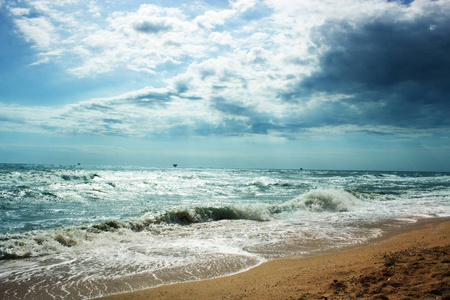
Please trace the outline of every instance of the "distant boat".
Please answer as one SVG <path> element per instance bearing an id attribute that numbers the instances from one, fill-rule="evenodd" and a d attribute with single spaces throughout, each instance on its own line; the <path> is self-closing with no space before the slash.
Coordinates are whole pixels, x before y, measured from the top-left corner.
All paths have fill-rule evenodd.
<path id="1" fill-rule="evenodd" d="M 173 164 L 173 167 L 177 167 L 178 164 Z"/>

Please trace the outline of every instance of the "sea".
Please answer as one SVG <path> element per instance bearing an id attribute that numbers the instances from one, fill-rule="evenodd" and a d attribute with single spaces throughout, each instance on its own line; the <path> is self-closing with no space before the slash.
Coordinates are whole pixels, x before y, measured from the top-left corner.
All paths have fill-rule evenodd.
<path id="1" fill-rule="evenodd" d="M 243 271 L 272 259 L 290 256 L 307 256 L 366 244 L 383 237 L 390 229 L 412 223 L 422 219 L 450 216 L 450 172 L 330 171 L 326 170 L 276 169 L 227 169 L 168 167 L 164 168 L 104 166 L 0 164 L 0 294 L 3 299 L 86 299 L 173 283 L 199 280 L 218 277 Z"/>

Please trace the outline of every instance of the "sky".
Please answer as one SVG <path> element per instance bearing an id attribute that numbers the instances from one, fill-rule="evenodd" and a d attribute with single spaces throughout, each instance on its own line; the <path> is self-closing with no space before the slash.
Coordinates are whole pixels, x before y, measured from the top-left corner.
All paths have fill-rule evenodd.
<path id="1" fill-rule="evenodd" d="M 349 170 L 450 171 L 450 0 L 389 1 L 385 0 L 242 0 L 187 1 L 167 0 L 142 1 L 136 0 L 0 0 L 0 163 L 86 164 L 129 165 L 164 167 L 176 162 L 181 167 L 340 169 Z"/>

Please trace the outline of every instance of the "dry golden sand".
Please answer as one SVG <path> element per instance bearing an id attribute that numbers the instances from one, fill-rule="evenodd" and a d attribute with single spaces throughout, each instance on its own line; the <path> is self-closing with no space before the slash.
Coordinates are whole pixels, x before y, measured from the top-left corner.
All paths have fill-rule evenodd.
<path id="1" fill-rule="evenodd" d="M 110 296 L 104 299 L 302 299 L 450 299 L 450 221 L 437 219 L 416 224 L 413 231 L 398 234 L 377 244 L 344 251 L 303 258 L 290 258 L 273 260 L 242 273 L 216 279 L 163 286 L 141 291 Z"/>

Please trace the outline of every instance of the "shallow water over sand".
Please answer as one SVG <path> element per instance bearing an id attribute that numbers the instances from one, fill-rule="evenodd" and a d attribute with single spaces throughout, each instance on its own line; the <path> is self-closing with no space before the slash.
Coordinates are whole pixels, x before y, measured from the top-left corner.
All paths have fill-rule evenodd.
<path id="1" fill-rule="evenodd" d="M 244 270 L 268 259 L 292 255 L 302 255 L 364 243 L 383 234 L 383 225 L 392 221 L 411 222 L 423 218 L 450 216 L 450 174 L 439 173 L 333 171 L 218 169 L 150 168 L 24 165 L 0 165 L 0 235 L 0 289 L 6 299 L 23 298 L 35 299 L 43 297 L 65 299 L 89 298 L 107 294 L 144 288 L 169 283 L 215 277 Z"/>

